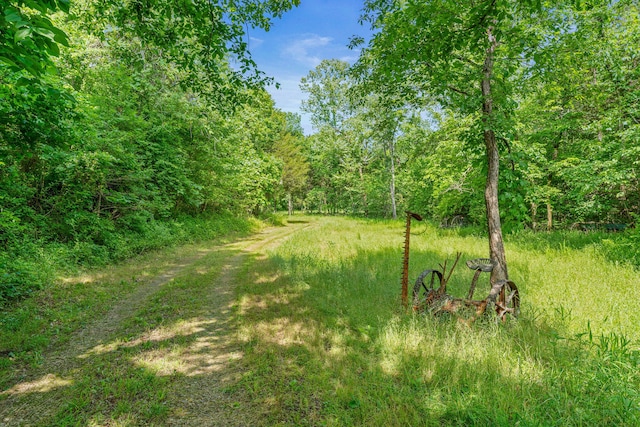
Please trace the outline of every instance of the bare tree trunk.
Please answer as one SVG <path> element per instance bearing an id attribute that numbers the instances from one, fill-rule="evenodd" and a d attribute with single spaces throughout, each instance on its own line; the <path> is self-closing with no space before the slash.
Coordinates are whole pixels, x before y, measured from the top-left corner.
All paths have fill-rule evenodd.
<path id="1" fill-rule="evenodd" d="M 361 184 L 362 194 L 362 198 L 364 214 L 365 217 L 368 217 L 369 212 L 368 209 L 368 203 L 367 194 L 365 186 L 363 169 L 362 165 L 359 165 L 359 175 Z"/>
<path id="2" fill-rule="evenodd" d="M 551 231 L 553 227 L 553 210 L 550 199 L 547 202 L 547 231 Z M 558 144 L 554 145 L 554 150 L 552 156 L 552 160 L 554 164 L 557 159 L 558 155 Z M 550 187 L 552 183 L 553 174 L 549 174 L 548 179 L 548 186 Z"/>
<path id="3" fill-rule="evenodd" d="M 508 273 L 500 217 L 498 198 L 499 168 L 499 153 L 492 122 L 493 102 L 491 88 L 491 80 L 493 68 L 493 57 L 497 42 L 492 32 L 494 28 L 490 26 L 487 30 L 488 37 L 490 44 L 486 54 L 483 69 L 483 76 L 481 86 L 483 98 L 483 120 L 485 129 L 484 136 L 488 165 L 488 170 L 485 193 L 489 239 L 490 258 L 498 262 L 491 272 L 491 283 L 508 279 Z"/>
<path id="4" fill-rule="evenodd" d="M 390 189 L 390 193 L 392 208 L 392 217 L 394 220 L 397 219 L 397 208 L 395 190 L 395 162 L 394 158 L 395 150 L 395 145 L 393 139 L 390 143 L 390 166 L 391 172 Z"/>
<path id="5" fill-rule="evenodd" d="M 288 208 L 288 214 L 289 216 L 293 215 L 293 201 L 292 194 L 290 193 L 287 194 Z"/>

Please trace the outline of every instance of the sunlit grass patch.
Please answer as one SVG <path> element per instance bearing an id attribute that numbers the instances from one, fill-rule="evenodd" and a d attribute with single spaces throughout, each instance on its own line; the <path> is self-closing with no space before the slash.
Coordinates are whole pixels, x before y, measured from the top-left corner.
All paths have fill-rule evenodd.
<path id="1" fill-rule="evenodd" d="M 249 392 L 267 415 L 264 425 L 518 425 L 591 425 L 640 423 L 637 343 L 620 338 L 639 334 L 635 315 L 640 312 L 639 302 L 632 299 L 634 270 L 608 263 L 591 250 L 550 245 L 543 250 L 507 241 L 510 276 L 520 288 L 523 302 L 521 318 L 503 323 L 490 319 L 479 320 L 469 327 L 448 316 L 436 317 L 403 312 L 399 301 L 403 223 L 322 217 L 248 270 L 239 297 L 240 335 L 246 345 L 243 363 L 247 371 L 239 385 Z M 446 260 L 450 268 L 458 251 L 463 256 L 451 278 L 450 293 L 465 296 L 473 274 L 463 263 L 467 259 L 487 256 L 488 244 L 484 238 L 421 225 L 411 242 L 410 277 L 412 282 L 423 269 L 436 268 Z M 484 298 L 489 289 L 488 277 L 482 277 L 475 298 Z M 611 310 L 617 300 L 624 300 L 621 314 Z"/>
<path id="2" fill-rule="evenodd" d="M 506 240 L 510 274 L 521 290 L 522 316 L 502 323 L 490 317 L 465 326 L 452 315 L 435 316 L 404 311 L 400 299 L 400 280 L 404 226 L 403 222 L 311 217 L 283 244 L 278 233 L 215 248 L 194 246 L 165 253 L 146 267 L 141 263 L 82 283 L 61 285 L 59 293 L 43 299 L 37 313 L 44 320 L 32 322 L 30 328 L 58 325 L 60 337 L 35 334 L 31 344 L 35 350 L 48 345 L 37 340 L 70 340 L 66 327 L 99 316 L 115 298 L 130 295 L 147 282 L 142 271 L 164 278 L 141 294 L 144 301 L 134 304 L 102 336 L 73 353 L 74 364 L 65 371 L 44 373 L 32 380 L 10 382 L 20 396 L 57 396 L 50 425 L 158 425 L 198 413 L 214 381 L 231 412 L 248 408 L 252 425 L 386 425 L 640 425 L 640 379 L 637 317 L 640 303 L 633 298 L 635 270 L 603 260 L 591 246 L 527 244 Z M 421 225 L 412 236 L 410 268 L 411 282 L 424 269 L 452 263 L 458 251 L 463 254 L 451 278 L 449 293 L 464 297 L 473 273 L 463 264 L 466 259 L 487 256 L 487 240 L 471 234 Z M 12 324 L 25 340 L 27 328 L 18 323 L 28 317 L 14 312 Z M 483 277 L 475 296 L 482 299 L 488 291 L 488 277 Z M 59 304 L 62 295 L 70 296 L 70 319 Z M 109 288 L 108 277 L 137 278 Z M 33 350 L 33 365 L 47 362 L 40 352 Z M 78 317 L 79 306 L 95 312 Z"/>

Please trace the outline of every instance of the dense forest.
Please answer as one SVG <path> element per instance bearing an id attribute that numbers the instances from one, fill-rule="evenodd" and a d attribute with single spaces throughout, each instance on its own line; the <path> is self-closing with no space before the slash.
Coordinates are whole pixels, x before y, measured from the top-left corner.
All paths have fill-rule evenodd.
<path id="1" fill-rule="evenodd" d="M 202 219 L 218 216 L 233 218 L 266 215 L 279 210 L 394 218 L 408 208 L 446 226 L 453 220 L 486 228 L 485 177 L 495 168 L 500 217 L 505 232 L 615 226 L 619 230 L 634 224 L 640 211 L 640 9 L 637 0 L 555 2 L 486 0 L 473 2 L 366 0 L 361 21 L 374 30 L 371 41 L 353 37 L 352 47 L 361 51 L 356 64 L 326 59 L 299 83 L 307 96 L 302 111 L 310 115 L 316 133 L 304 136 L 299 115 L 278 110 L 264 86 L 275 82 L 255 68 L 244 36 L 248 27 L 268 29 L 272 21 L 297 4 L 297 0 L 184 2 L 169 0 L 9 0 L 0 9 L 0 302 L 22 297 L 50 281 L 48 265 L 92 265 L 118 260 L 183 237 L 201 234 Z M 640 265 L 637 231 L 627 230 L 624 238 L 609 248 Z M 495 147 L 495 166 L 486 157 L 489 142 Z"/>

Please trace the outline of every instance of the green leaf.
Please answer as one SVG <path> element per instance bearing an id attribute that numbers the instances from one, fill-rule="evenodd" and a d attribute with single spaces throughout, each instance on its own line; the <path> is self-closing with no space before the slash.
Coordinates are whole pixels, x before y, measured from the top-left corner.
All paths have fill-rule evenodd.
<path id="1" fill-rule="evenodd" d="M 55 34 L 50 30 L 46 28 L 42 27 L 35 27 L 33 30 L 35 33 L 45 37 L 53 41 L 55 37 Z"/>
<path id="2" fill-rule="evenodd" d="M 5 11 L 5 20 L 8 22 L 20 22 L 22 21 L 22 17 L 18 11 L 9 9 Z"/>
<path id="3" fill-rule="evenodd" d="M 50 40 L 46 40 L 47 48 L 48 53 L 53 56 L 59 56 L 60 54 L 60 50 L 57 44 L 57 43 L 54 42 Z"/>
<path id="4" fill-rule="evenodd" d="M 63 45 L 67 47 L 69 47 L 68 38 L 66 34 L 61 30 L 55 27 L 52 27 L 51 30 L 55 35 L 54 37 L 54 41 Z"/>
<path id="5" fill-rule="evenodd" d="M 30 27 L 24 27 L 17 30 L 14 36 L 14 43 L 18 43 L 24 40 L 29 37 L 30 37 L 32 31 Z"/>
<path id="6" fill-rule="evenodd" d="M 58 0 L 57 2 L 59 9 L 66 13 L 69 13 L 70 5 L 70 0 Z"/>
<path id="7" fill-rule="evenodd" d="M 8 58 L 1 56 L 0 57 L 0 62 L 1 62 L 15 68 L 19 68 L 19 67 L 15 62 Z"/>

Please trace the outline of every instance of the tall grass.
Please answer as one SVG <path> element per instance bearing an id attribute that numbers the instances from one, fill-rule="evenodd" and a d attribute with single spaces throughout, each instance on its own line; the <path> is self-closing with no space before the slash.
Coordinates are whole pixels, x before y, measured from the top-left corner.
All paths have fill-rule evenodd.
<path id="1" fill-rule="evenodd" d="M 257 408 L 265 413 L 264 425 L 388 425 L 640 425 L 639 327 L 640 301 L 635 296 L 637 270 L 607 261 L 590 246 L 557 243 L 552 239 L 533 242 L 519 235 L 506 242 L 510 276 L 520 288 L 522 303 L 521 318 L 503 323 L 483 319 L 468 328 L 452 318 L 406 313 L 399 307 L 403 223 L 324 217 L 275 250 L 270 256 L 247 267 L 237 309 L 242 325 L 239 336 L 244 343 L 246 373 L 238 386 L 250 393 Z M 410 275 L 414 279 L 422 269 L 433 268 L 462 251 L 464 259 L 487 256 L 487 239 L 455 231 L 445 231 L 420 225 L 412 237 Z M 452 275 L 450 292 L 464 297 L 473 274 L 461 263 Z M 486 282 L 475 291 L 479 298 L 489 290 Z"/>
<path id="2" fill-rule="evenodd" d="M 151 221 L 133 230 L 129 229 L 105 234 L 103 241 L 97 243 L 88 239 L 63 242 L 50 242 L 42 240 L 26 240 L 0 248 L 0 307 L 9 305 L 55 283 L 55 277 L 88 268 L 103 266 L 126 260 L 152 250 L 208 240 L 230 233 L 247 233 L 258 228 L 258 222 L 252 219 L 235 217 L 229 214 L 203 215 L 194 217 L 188 216 L 162 221 Z"/>
<path id="3" fill-rule="evenodd" d="M 128 236 L 121 246 L 107 257 L 91 261 L 78 259 L 82 250 L 75 245 L 61 245 L 51 244 L 36 250 L 27 258 L 28 252 L 10 261 L 12 266 L 24 266 L 18 275 L 31 286 L 30 290 L 19 299 L 10 300 L 3 294 L 11 283 L 0 281 L 0 358 L 0 390 L 5 386 L 6 379 L 15 376 L 14 367 L 26 364 L 36 366 L 42 362 L 42 353 L 51 343 L 68 341 L 70 333 L 96 316 L 102 315 L 122 298 L 135 289 L 140 279 L 152 277 L 185 252 L 194 251 L 193 247 L 186 246 L 178 247 L 179 244 L 202 242 L 216 238 L 218 243 L 247 234 L 261 225 L 255 220 L 239 219 L 225 215 L 214 218 L 186 218 L 181 221 L 154 224 L 156 234 L 148 230 L 148 234 Z M 0 254 L 0 276 L 2 272 L 2 254 Z M 131 258 L 119 263 L 114 262 L 127 257 Z M 103 266 L 111 260 L 111 265 Z"/>

